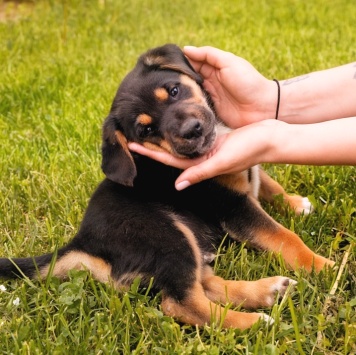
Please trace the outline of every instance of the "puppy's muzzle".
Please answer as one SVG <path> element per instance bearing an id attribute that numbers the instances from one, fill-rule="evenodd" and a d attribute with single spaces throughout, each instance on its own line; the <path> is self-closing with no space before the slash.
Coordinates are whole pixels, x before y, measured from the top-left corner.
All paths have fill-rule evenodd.
<path id="1" fill-rule="evenodd" d="M 168 131 L 166 138 L 170 145 L 174 154 L 180 157 L 195 158 L 208 152 L 215 141 L 216 135 L 215 119 L 207 119 L 209 120 L 199 118 L 192 116 L 194 117 L 185 118 L 184 121 L 173 129 Z"/>
<path id="2" fill-rule="evenodd" d="M 194 118 L 188 119 L 182 124 L 179 134 L 183 139 L 190 140 L 198 139 L 202 136 L 204 132 L 204 128 L 202 122 L 200 122 L 200 120 L 193 117 Z"/>

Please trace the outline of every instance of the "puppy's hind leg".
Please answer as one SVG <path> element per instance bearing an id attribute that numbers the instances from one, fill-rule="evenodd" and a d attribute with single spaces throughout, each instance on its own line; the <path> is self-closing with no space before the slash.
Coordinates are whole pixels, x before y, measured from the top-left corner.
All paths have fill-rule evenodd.
<path id="1" fill-rule="evenodd" d="M 247 313 L 234 311 L 223 307 L 211 301 L 206 295 L 202 286 L 199 282 L 195 282 L 193 286 L 188 290 L 185 297 L 179 301 L 170 296 L 168 296 L 163 293 L 162 305 L 162 309 L 165 314 L 174 318 L 181 322 L 193 325 L 202 326 L 206 324 L 211 324 L 212 322 L 221 323 L 221 326 L 225 328 L 237 328 L 243 330 L 251 327 L 252 325 L 262 319 L 272 325 L 273 319 L 267 315 L 262 313 Z"/>
<path id="2" fill-rule="evenodd" d="M 161 265 L 170 265 L 170 278 L 162 284 L 162 309 L 165 314 L 171 316 L 184 323 L 201 326 L 205 324 L 210 324 L 212 321 L 219 322 L 223 328 L 233 327 L 234 328 L 245 329 L 250 327 L 259 320 L 264 319 L 270 323 L 274 322 L 271 318 L 264 314 L 260 313 L 249 313 L 237 312 L 223 307 L 211 301 L 206 295 L 201 281 L 204 276 L 204 267 L 202 264 L 203 257 L 192 232 L 187 226 L 177 220 L 175 225 L 182 234 L 174 239 L 176 244 L 180 239 L 180 245 L 177 244 L 176 250 L 185 250 L 180 254 L 179 258 L 175 255 L 175 263 L 172 263 L 172 258 L 170 254 L 165 255 L 166 260 L 161 259 Z"/>

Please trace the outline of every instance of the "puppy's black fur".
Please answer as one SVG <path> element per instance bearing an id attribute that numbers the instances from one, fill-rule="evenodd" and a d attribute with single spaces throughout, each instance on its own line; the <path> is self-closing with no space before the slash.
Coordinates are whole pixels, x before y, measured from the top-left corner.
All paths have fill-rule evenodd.
<path id="1" fill-rule="evenodd" d="M 204 154 L 211 148 L 217 135 L 226 130 L 216 117 L 209 95 L 204 91 L 202 78 L 194 70 L 177 46 L 169 44 L 148 51 L 140 57 L 135 67 L 126 77 L 120 85 L 108 116 L 103 126 L 102 169 L 107 177 L 98 187 L 91 199 L 78 233 L 69 244 L 58 250 L 57 258 L 53 271 L 54 275 L 65 277 L 68 270 L 74 268 L 88 268 L 95 278 L 103 282 L 111 280 L 118 289 L 129 286 L 135 277 L 140 277 L 143 285 L 148 284 L 153 277 L 155 289 L 162 291 L 162 308 L 165 313 L 187 323 L 200 325 L 210 322 L 212 314 L 219 319 L 225 314 L 221 320 L 226 327 L 246 328 L 261 318 L 270 319 L 260 313 L 225 312 L 218 303 L 227 301 L 253 308 L 273 305 L 275 292 L 283 294 L 292 280 L 279 276 L 253 281 L 226 281 L 215 275 L 209 265 L 217 248 L 226 234 L 235 239 L 249 242 L 257 247 L 281 253 L 287 264 L 294 268 L 301 267 L 311 270 L 313 266 L 319 271 L 324 265 L 332 262 L 311 252 L 296 235 L 280 225 L 264 212 L 257 201 L 258 194 L 271 202 L 274 194 L 282 194 L 286 203 L 297 209 L 304 209 L 300 196 L 290 196 L 257 166 L 240 174 L 222 176 L 202 182 L 181 192 L 175 191 L 174 182 L 179 174 L 179 170 L 129 152 L 126 141 L 138 142 L 155 149 L 163 149 L 177 156 L 191 158 Z M 15 259 L 0 259 L 0 277 L 13 277 L 17 276 L 42 277 L 47 276 L 53 253 L 33 258 Z"/>

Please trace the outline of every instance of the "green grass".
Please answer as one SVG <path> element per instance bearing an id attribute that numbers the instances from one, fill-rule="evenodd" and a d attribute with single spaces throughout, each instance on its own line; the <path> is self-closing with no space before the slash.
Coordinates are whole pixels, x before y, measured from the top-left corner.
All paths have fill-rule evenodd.
<path id="1" fill-rule="evenodd" d="M 25 256 L 44 253 L 64 244 L 73 237 L 81 221 L 88 199 L 103 175 L 100 169 L 101 125 L 107 113 L 119 82 L 133 66 L 138 56 L 148 48 L 170 42 L 180 45 L 212 45 L 235 53 L 251 61 L 265 76 L 282 79 L 354 61 L 356 57 L 355 4 L 348 0 L 284 1 L 280 0 L 202 1 L 77 0 L 43 1 L 23 4 L 17 8 L 0 4 L 0 256 Z M 267 166 L 268 171 L 291 192 L 308 195 L 317 209 L 312 215 L 296 217 L 291 211 L 282 216 L 266 205 L 267 211 L 288 228 L 295 230 L 311 248 L 336 260 L 339 267 L 345 255 L 346 264 L 338 278 L 333 274 L 308 275 L 302 272 L 289 272 L 273 255 L 248 250 L 243 246 L 231 244 L 219 255 L 216 271 L 221 277 L 252 280 L 269 275 L 287 275 L 299 281 L 295 289 L 270 309 L 261 310 L 276 318 L 275 324 L 269 328 L 261 323 L 246 331 L 220 329 L 217 324 L 200 328 L 180 325 L 162 314 L 159 304 L 160 298 L 134 284 L 129 292 L 118 294 L 111 286 L 97 283 L 85 272 L 72 272 L 65 282 L 52 278 L 42 281 L 17 280 L 0 282 L 7 290 L 0 292 L 0 354 L 107 354 L 111 353 L 156 354 L 346 354 L 356 352 L 356 207 L 356 167 Z"/>

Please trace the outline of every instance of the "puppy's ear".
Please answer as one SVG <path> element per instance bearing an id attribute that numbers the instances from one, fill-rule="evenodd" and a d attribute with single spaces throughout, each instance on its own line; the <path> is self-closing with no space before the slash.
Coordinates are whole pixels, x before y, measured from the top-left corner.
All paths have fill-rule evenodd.
<path id="1" fill-rule="evenodd" d="M 127 145 L 127 140 L 121 130 L 116 127 L 114 118 L 110 116 L 105 121 L 103 126 L 102 147 L 102 169 L 107 178 L 122 185 L 133 186 L 133 181 L 137 174 L 135 163 Z"/>
<path id="2" fill-rule="evenodd" d="M 203 78 L 196 72 L 187 59 L 182 51 L 177 45 L 173 44 L 166 44 L 166 45 L 152 49 L 142 55 L 139 59 L 144 65 L 150 69 L 173 70 L 187 75 L 197 82 L 200 86 L 203 82 Z"/>

